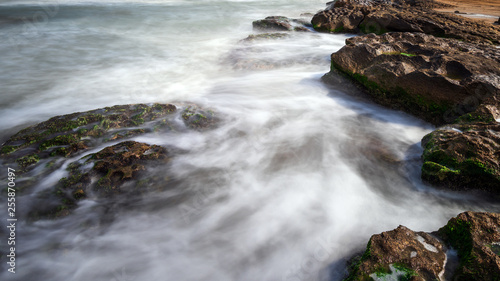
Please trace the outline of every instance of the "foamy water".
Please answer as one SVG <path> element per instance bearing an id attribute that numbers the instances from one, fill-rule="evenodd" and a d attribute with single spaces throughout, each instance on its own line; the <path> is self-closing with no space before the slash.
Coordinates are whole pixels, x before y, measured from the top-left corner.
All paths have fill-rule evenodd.
<path id="1" fill-rule="evenodd" d="M 450 218 L 465 210 L 499 210 L 499 206 L 476 202 L 474 198 L 433 189 L 420 182 L 420 139 L 433 128 L 429 125 L 402 113 L 388 110 L 323 85 L 319 78 L 330 69 L 329 55 L 342 47 L 347 36 L 296 32 L 288 38 L 244 44 L 239 42 L 253 32 L 251 22 L 273 14 L 299 18 L 302 13 L 313 13 L 325 6 L 321 1 L 100 1 L 0 1 L 0 83 L 2 87 L 0 110 L 0 128 L 3 140 L 22 127 L 42 121 L 52 116 L 118 104 L 159 102 L 166 103 L 191 102 L 214 109 L 225 118 L 219 127 L 211 131 L 138 137 L 134 140 L 177 148 L 187 152 L 175 158 L 168 169 L 180 181 L 178 186 L 146 196 L 129 208 L 106 210 L 104 203 L 89 199 L 82 202 L 72 215 L 61 219 L 18 223 L 17 265 L 15 274 L 7 273 L 6 256 L 2 253 L 1 280 L 340 280 L 345 272 L 345 261 L 353 253 L 363 249 L 372 234 L 392 229 L 401 224 L 416 230 L 435 231 Z M 274 68 L 256 69 L 234 69 L 235 58 L 263 60 Z M 49 188 L 65 172 L 60 169 L 40 183 L 39 190 Z M 29 205 L 37 193 L 19 196 L 19 201 Z M 6 239 L 1 238 L 0 249 L 6 251 Z M 106 223 L 102 222 L 103 213 L 113 218 Z M 2 211 L 7 200 L 2 197 Z M 0 211 L 4 222 L 7 213 Z"/>

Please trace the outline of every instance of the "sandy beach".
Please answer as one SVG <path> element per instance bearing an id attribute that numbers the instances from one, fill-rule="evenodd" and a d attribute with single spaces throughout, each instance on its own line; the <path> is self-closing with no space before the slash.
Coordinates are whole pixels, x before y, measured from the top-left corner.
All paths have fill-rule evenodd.
<path id="1" fill-rule="evenodd" d="M 438 11 L 454 13 L 458 10 L 462 16 L 489 22 L 493 23 L 493 22 L 497 21 L 500 16 L 500 1 L 496 0 L 439 0 L 439 2 L 446 4 L 452 5 L 454 7 L 435 9 Z"/>

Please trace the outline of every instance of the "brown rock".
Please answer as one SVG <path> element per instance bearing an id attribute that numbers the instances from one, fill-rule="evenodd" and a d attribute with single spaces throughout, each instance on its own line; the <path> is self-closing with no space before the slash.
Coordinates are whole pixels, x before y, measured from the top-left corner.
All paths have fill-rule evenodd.
<path id="1" fill-rule="evenodd" d="M 366 250 L 362 256 L 350 260 L 349 274 L 343 281 L 364 280 L 423 280 L 427 281 L 442 280 L 469 281 L 497 281 L 500 275 L 500 213 L 487 213 L 465 212 L 452 219 L 442 228 L 438 232 L 434 232 L 439 238 L 424 232 L 415 232 L 401 225 L 394 230 L 375 235 L 370 238 Z M 458 252 L 459 266 L 452 266 L 452 261 L 446 259 L 446 252 L 449 248 L 445 246 L 450 246 Z"/>
<path id="2" fill-rule="evenodd" d="M 421 232 L 415 232 L 403 226 L 400 226 L 394 230 L 371 236 L 365 252 L 357 264 L 351 269 L 350 276 L 345 280 L 367 280 L 371 277 L 387 278 L 392 277 L 394 278 L 389 280 L 440 280 L 441 276 L 444 272 L 446 256 L 443 244 L 436 238 L 427 233 Z"/>
<path id="3" fill-rule="evenodd" d="M 435 5 L 429 1 L 391 1 L 339 0 L 325 10 L 318 13 L 313 17 L 312 22 L 314 28 L 319 31 L 330 32 L 357 32 L 382 34 L 390 31 L 405 32 L 422 32 L 440 37 L 444 37 L 455 38 L 470 42 L 479 42 L 491 44 L 500 44 L 500 29 L 490 24 L 468 19 L 452 14 L 442 13 L 431 10 Z"/>
<path id="4" fill-rule="evenodd" d="M 486 45 L 476 45 L 449 39 L 438 38 L 420 33 L 389 33 L 378 36 L 372 34 L 347 39 L 344 47 L 332 55 L 332 71 L 323 78 L 327 82 L 339 72 L 348 76 L 364 86 L 374 100 L 384 105 L 413 114 L 435 124 L 445 124 L 451 122 L 461 115 L 472 111 L 486 100 L 500 95 L 500 52 L 494 47 Z"/>
<path id="5" fill-rule="evenodd" d="M 462 281 L 494 281 L 499 279 L 500 275 L 500 214 L 496 213 L 485 213 L 465 212 L 450 220 L 447 225 L 439 230 L 439 235 L 443 237 L 451 246 L 457 250 L 460 259 L 460 263 L 459 267 L 455 273 L 452 280 Z"/>
<path id="6" fill-rule="evenodd" d="M 422 146 L 424 147 L 422 173 L 422 178 L 427 181 L 435 185 L 444 187 L 455 190 L 466 190 L 477 189 L 495 193 L 496 195 L 500 195 L 500 124 L 493 119 L 486 119 L 477 115 L 469 114 L 461 117 L 462 123 L 446 126 L 436 130 L 424 137 L 422 141 Z M 465 123 L 464 121 L 473 121 L 473 123 Z"/>
<path id="7" fill-rule="evenodd" d="M 38 204 L 34 204 L 29 214 L 30 219 L 37 219 L 46 217 L 53 218 L 68 215 L 77 205 L 79 200 L 89 197 L 96 199 L 108 198 L 124 195 L 130 200 L 136 200 L 134 196 L 149 191 L 149 183 L 156 181 L 165 181 L 165 170 L 160 175 L 146 171 L 147 168 L 166 163 L 170 160 L 168 152 L 164 147 L 131 141 L 126 141 L 115 145 L 107 147 L 98 152 L 84 157 L 78 161 L 71 163 L 67 169 L 69 173 L 67 177 L 61 179 L 54 190 L 48 190 L 44 196 L 51 200 L 39 200 Z M 119 200 L 114 203 L 119 203 Z"/>
<path id="8" fill-rule="evenodd" d="M 258 30 L 285 31 L 291 31 L 292 29 L 292 24 L 291 24 L 289 19 L 285 17 L 281 16 L 270 16 L 262 20 L 258 20 L 253 22 L 253 28 Z"/>

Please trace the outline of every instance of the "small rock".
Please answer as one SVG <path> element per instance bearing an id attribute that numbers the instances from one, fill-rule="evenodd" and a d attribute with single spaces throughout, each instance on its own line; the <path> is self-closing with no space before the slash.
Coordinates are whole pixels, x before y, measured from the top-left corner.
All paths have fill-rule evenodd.
<path id="1" fill-rule="evenodd" d="M 269 31 L 267 30 L 282 31 L 291 31 L 292 29 L 292 24 L 291 24 L 289 19 L 285 17 L 281 16 L 270 16 L 262 20 L 258 20 L 253 22 L 253 28 L 258 30 L 262 30 Z"/>
<path id="2" fill-rule="evenodd" d="M 460 259 L 460 264 L 451 280 L 468 280 L 472 281 L 493 280 L 497 280 L 500 275 L 500 254 L 498 245 L 500 241 L 500 214 L 494 213 L 465 212 L 450 220 L 447 225 L 439 230 L 439 235 L 452 247 L 458 251 L 458 255 Z"/>
<path id="3" fill-rule="evenodd" d="M 446 257 L 445 248 L 441 241 L 427 233 L 421 232 L 415 232 L 403 226 L 400 226 L 394 230 L 371 236 L 365 252 L 358 260 L 356 264 L 351 265 L 349 276 L 346 280 L 366 280 L 362 278 L 369 276 L 374 279 L 379 280 L 440 280 L 440 276 L 444 270 Z"/>

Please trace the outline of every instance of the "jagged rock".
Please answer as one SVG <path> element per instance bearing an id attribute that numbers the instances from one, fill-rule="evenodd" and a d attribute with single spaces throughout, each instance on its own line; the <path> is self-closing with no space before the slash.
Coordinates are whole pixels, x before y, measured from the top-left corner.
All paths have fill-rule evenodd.
<path id="1" fill-rule="evenodd" d="M 19 174 L 32 170 L 39 166 L 49 165 L 53 168 L 57 168 L 58 159 L 62 157 L 67 158 L 71 157 L 106 142 L 124 139 L 143 134 L 174 129 L 183 130 L 174 120 L 177 112 L 177 106 L 170 104 L 133 104 L 131 105 L 120 105 L 84 112 L 75 113 L 54 117 L 46 121 L 22 130 L 10 138 L 2 145 L 0 157 L 4 164 L 17 170 Z M 202 109 L 194 105 L 187 105 L 180 113 L 186 126 L 193 129 L 203 129 L 214 125 L 218 120 L 215 116 L 213 111 Z"/>
<path id="2" fill-rule="evenodd" d="M 424 162 L 422 169 L 422 178 L 427 181 L 435 185 L 444 187 L 455 190 L 467 190 L 476 189 L 488 191 L 500 196 L 500 124 L 490 117 L 484 117 L 472 114 L 461 117 L 462 121 L 474 121 L 471 123 L 462 122 L 457 124 L 449 125 L 434 131 L 423 138 L 422 143 L 424 150 L 422 157 Z"/>
<path id="3" fill-rule="evenodd" d="M 460 261 L 459 266 L 451 280 L 464 281 L 492 281 L 499 280 L 500 274 L 500 214 L 496 213 L 487 213 L 465 212 L 450 220 L 447 225 L 439 230 L 439 235 L 452 247 L 457 250 Z"/>
<path id="4" fill-rule="evenodd" d="M 492 44 L 500 44 L 500 29 L 490 24 L 467 19 L 453 14 L 442 13 L 430 9 L 437 6 L 429 1 L 394 1 L 344 0 L 338 0 L 331 5 L 325 10 L 318 13 L 313 17 L 312 22 L 314 28 L 319 31 L 330 32 L 342 32 L 355 33 L 360 32 L 381 34 L 392 31 L 401 32 L 422 32 L 440 37 L 446 37 L 459 39 L 470 42 L 478 42 Z"/>
<path id="5" fill-rule="evenodd" d="M 339 73 L 346 75 L 363 86 L 374 100 L 384 105 L 410 113 L 434 124 L 443 124 L 450 123 L 460 116 L 473 110 L 484 101 L 491 98 L 500 96 L 500 53 L 497 48 L 486 45 L 477 45 L 450 39 L 440 38 L 420 33 L 389 33 L 381 35 L 370 34 L 347 39 L 344 47 L 331 56 L 332 68 L 329 74 L 325 75 L 324 82 L 337 83 L 335 76 Z"/>
<path id="6" fill-rule="evenodd" d="M 252 23 L 254 30 L 267 31 L 309 31 L 308 27 L 312 26 L 308 21 L 300 19 L 290 19 L 286 17 L 282 16 L 269 16 L 262 20 L 257 20 Z"/>
<path id="7" fill-rule="evenodd" d="M 440 230 L 431 234 L 423 232 L 415 232 L 401 225 L 394 230 L 371 236 L 363 255 L 351 258 L 349 268 L 349 274 L 343 281 L 388 280 L 432 281 L 438 280 L 475 281 L 496 281 L 500 275 L 500 214 L 494 213 L 487 213 L 465 212 L 452 219 Z M 445 255 L 450 248 L 458 250 L 459 267 L 449 265 Z"/>
<path id="8" fill-rule="evenodd" d="M 45 166 L 48 162 L 43 160 L 60 157 L 69 157 L 105 142 L 121 139 L 163 129 L 168 129 L 170 125 L 167 121 L 167 116 L 171 115 L 177 110 L 176 106 L 169 104 L 155 104 L 151 105 L 141 104 L 134 105 L 120 105 L 106 108 L 54 117 L 46 121 L 22 130 L 10 138 L 2 145 L 0 158 L 6 163 L 10 164 L 20 172 L 34 169 L 41 161 Z"/>
<path id="9" fill-rule="evenodd" d="M 69 173 L 67 177 L 62 178 L 54 189 L 49 189 L 44 195 L 50 197 L 54 200 L 41 200 L 31 211 L 29 215 L 31 219 L 36 219 L 48 217 L 54 218 L 68 215 L 77 205 L 78 201 L 90 197 L 98 198 L 115 197 L 122 194 L 131 200 L 136 200 L 132 196 L 148 191 L 150 187 L 148 183 L 158 181 L 157 174 L 146 172 L 146 168 L 167 163 L 170 159 L 167 151 L 164 147 L 131 141 L 127 141 L 107 147 L 96 153 L 88 155 L 70 164 L 68 168 Z M 161 175 L 165 176 L 166 172 L 162 171 Z"/>
<path id="10" fill-rule="evenodd" d="M 218 124 L 219 119 L 213 110 L 205 109 L 193 104 L 185 104 L 178 106 L 170 104 L 133 104 L 113 106 L 90 111 L 58 116 L 22 130 L 8 139 L 1 149 L 0 165 L 16 169 L 18 187 L 17 191 L 22 195 L 27 190 L 31 191 L 42 179 L 46 180 L 49 174 L 67 164 L 68 176 L 60 180 L 57 185 L 48 183 L 41 187 L 44 192 L 33 194 L 34 201 L 26 204 L 24 210 L 30 219 L 65 216 L 77 206 L 78 201 L 84 198 L 98 199 L 113 197 L 111 205 L 121 201 L 130 202 L 132 196 L 168 185 L 168 171 L 164 170 L 157 171 L 154 167 L 159 164 L 162 168 L 174 154 L 168 153 L 167 149 L 156 145 L 127 141 L 106 147 L 108 143 L 129 139 L 136 136 L 151 133 L 175 132 L 180 134 L 187 131 L 211 129 Z M 100 147 L 101 151 L 86 156 L 76 161 L 71 158 Z M 57 181 L 56 177 L 47 182 Z M 121 200 L 116 198 L 122 194 Z"/>
<path id="11" fill-rule="evenodd" d="M 403 226 L 400 226 L 394 230 L 371 236 L 365 253 L 351 265 L 350 276 L 344 280 L 371 280 L 370 278 L 377 280 L 440 280 L 444 272 L 446 256 L 445 248 L 441 242 L 436 238 L 427 233 L 421 232 L 415 232 Z"/>

